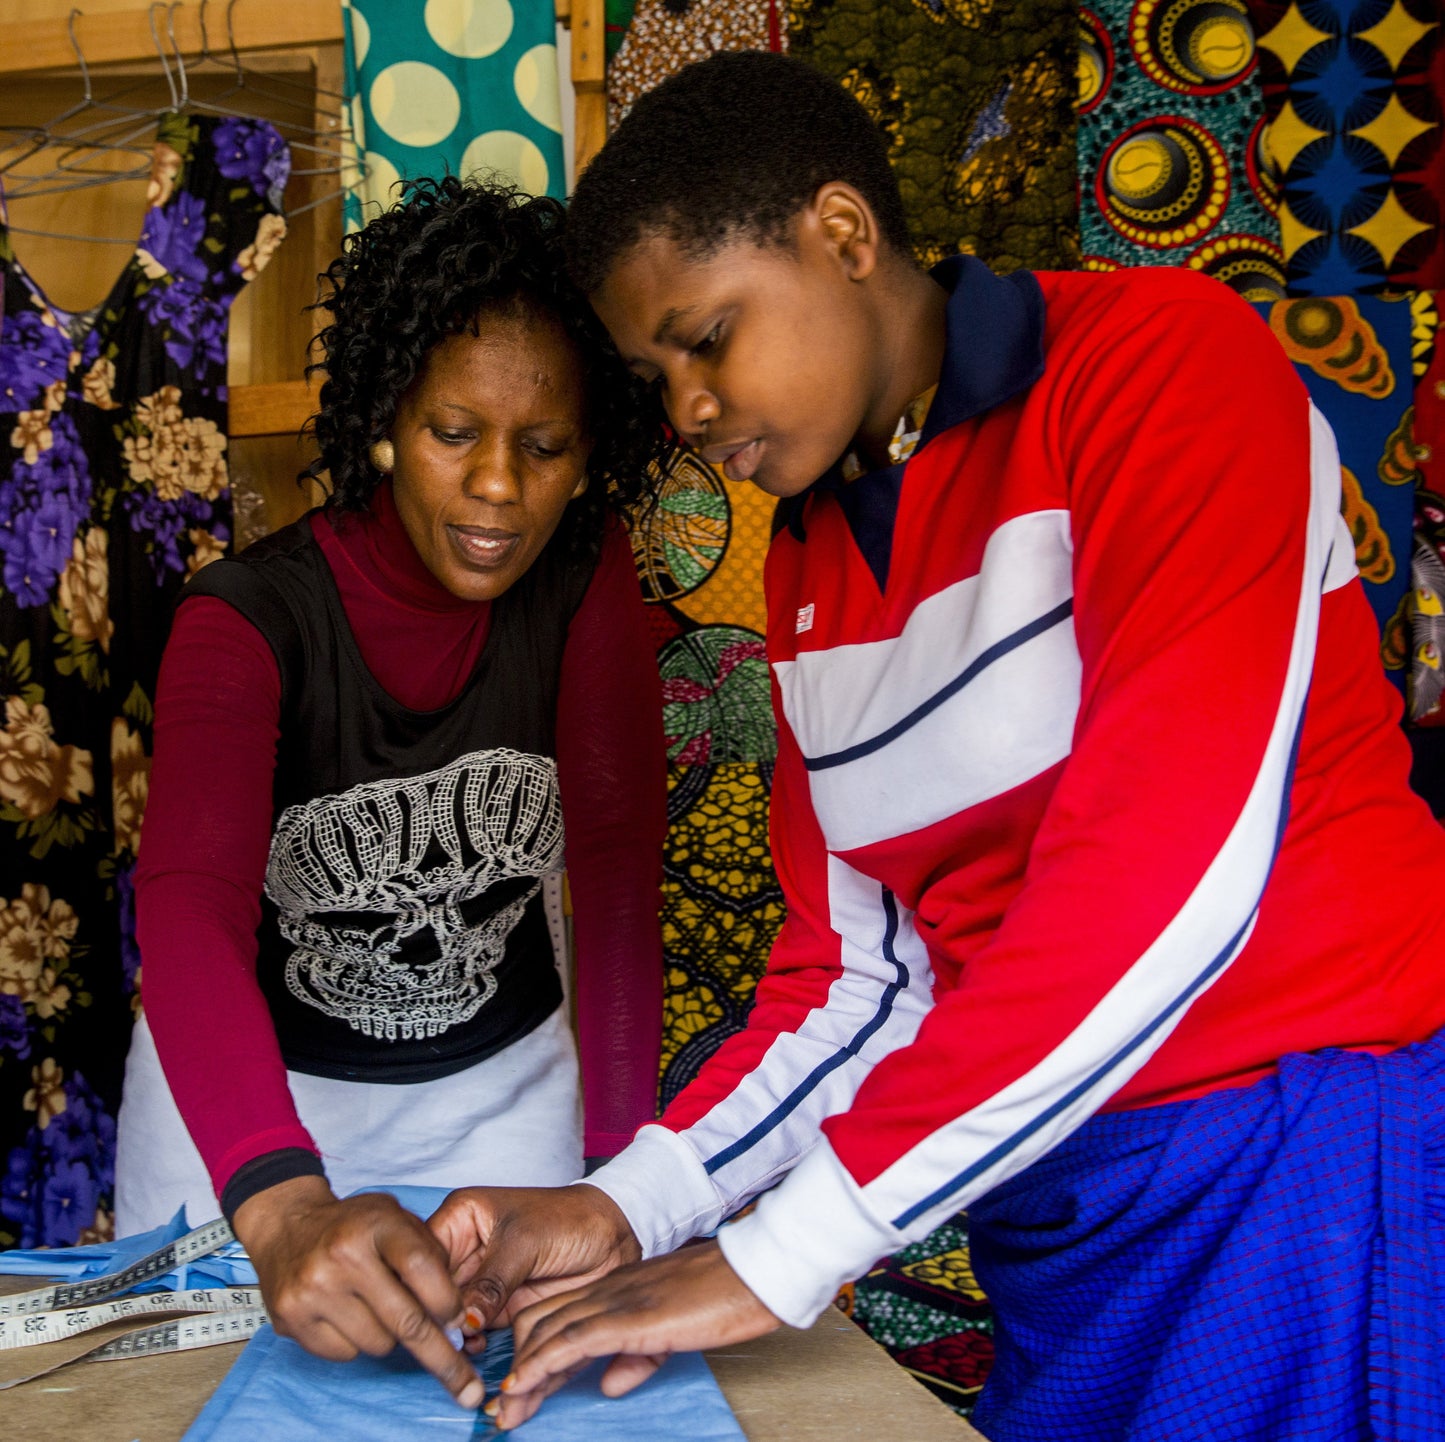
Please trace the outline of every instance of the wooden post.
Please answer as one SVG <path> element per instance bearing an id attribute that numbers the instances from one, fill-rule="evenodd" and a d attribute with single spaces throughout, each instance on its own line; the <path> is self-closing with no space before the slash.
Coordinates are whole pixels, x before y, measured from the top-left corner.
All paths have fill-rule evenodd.
<path id="1" fill-rule="evenodd" d="M 572 48 L 572 77 L 575 94 L 575 170 L 579 176 L 605 142 L 607 129 L 607 106 L 605 82 L 605 0 L 570 0 Z"/>

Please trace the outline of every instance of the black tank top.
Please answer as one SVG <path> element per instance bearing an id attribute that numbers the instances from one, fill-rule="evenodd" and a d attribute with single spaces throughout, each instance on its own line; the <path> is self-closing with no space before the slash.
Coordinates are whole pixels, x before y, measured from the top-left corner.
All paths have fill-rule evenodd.
<path id="1" fill-rule="evenodd" d="M 363 662 L 325 557 L 306 518 L 197 573 L 182 594 L 222 598 L 258 628 L 275 653 L 281 680 L 280 734 L 273 792 L 273 826 L 258 935 L 258 973 L 288 1069 L 338 1079 L 401 1083 L 432 1079 L 470 1067 L 530 1032 L 555 1010 L 563 997 L 540 894 L 541 878 L 562 869 L 563 830 L 555 757 L 555 720 L 566 631 L 595 570 L 595 559 L 571 559 L 558 536 L 516 584 L 493 603 L 489 634 L 472 679 L 453 703 L 433 712 L 410 711 L 384 692 Z"/>

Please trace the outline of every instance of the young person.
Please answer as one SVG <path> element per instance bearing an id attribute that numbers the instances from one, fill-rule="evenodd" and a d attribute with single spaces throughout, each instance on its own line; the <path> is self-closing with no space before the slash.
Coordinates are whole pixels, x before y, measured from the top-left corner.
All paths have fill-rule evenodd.
<path id="1" fill-rule="evenodd" d="M 384 1196 L 337 1200 L 363 1184 L 566 1183 L 582 1175 L 584 1154 L 611 1156 L 654 1111 L 662 995 L 658 892 L 665 813 L 659 683 L 621 510 L 636 498 L 657 440 L 640 419 L 640 392 L 564 271 L 558 203 L 450 179 L 420 184 L 352 240 L 332 268 L 315 473 L 329 476 L 329 503 L 241 554 L 197 573 L 180 605 L 159 682 L 156 754 L 137 890 L 146 1005 L 129 1060 L 119 1137 L 118 1219 L 126 1232 L 158 1224 L 185 1202 L 193 1225 L 224 1211 L 253 1256 L 276 1324 L 334 1357 L 391 1346 L 410 1256 L 437 1250 L 422 1226 Z M 564 818 L 577 936 L 582 1086 L 542 889 L 561 883 Z M 471 1371 L 437 1335 L 420 1339 L 432 1363 Z M 336 1293 L 337 1256 L 368 1258 Z"/>
<path id="2" fill-rule="evenodd" d="M 882 140 L 851 97 L 792 59 L 729 54 L 688 69 L 641 100 L 582 178 L 569 218 L 569 256 L 625 360 L 659 388 L 674 428 L 706 456 L 785 501 L 767 567 L 769 649 L 781 741 L 773 801 L 774 855 L 790 910 L 750 1018 L 661 1119 L 587 1183 L 560 1190 L 459 1192 L 432 1220 L 460 1287 L 518 1326 L 517 1367 L 495 1409 L 509 1428 L 586 1358 L 617 1354 L 606 1386 L 631 1387 L 669 1350 L 729 1343 L 820 1315 L 843 1282 L 967 1206 L 977 1275 L 996 1309 L 998 1357 L 975 1420 L 993 1441 L 1435 1437 L 1444 1408 L 1440 1311 L 1445 1000 L 1430 921 L 1395 902 L 1445 877 L 1445 837 L 1405 784 L 1409 760 L 1340 511 L 1339 464 L 1332 438 L 1264 324 L 1226 287 L 1183 271 L 997 276 L 966 256 L 917 270 Z"/>

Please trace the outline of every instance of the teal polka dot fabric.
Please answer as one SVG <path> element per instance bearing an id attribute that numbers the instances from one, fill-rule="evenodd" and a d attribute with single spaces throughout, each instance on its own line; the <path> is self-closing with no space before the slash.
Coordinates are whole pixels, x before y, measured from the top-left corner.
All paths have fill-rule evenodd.
<path id="1" fill-rule="evenodd" d="M 366 172 L 347 200 L 347 227 L 353 231 L 396 200 L 399 181 L 420 176 L 493 172 L 531 193 L 564 197 L 566 184 L 553 0 L 343 0 L 347 89 L 357 156 Z"/>

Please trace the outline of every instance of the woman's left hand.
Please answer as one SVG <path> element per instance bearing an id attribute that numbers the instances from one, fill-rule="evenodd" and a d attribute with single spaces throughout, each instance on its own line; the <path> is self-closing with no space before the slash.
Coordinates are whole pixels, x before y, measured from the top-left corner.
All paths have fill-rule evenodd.
<path id="1" fill-rule="evenodd" d="M 527 1308 L 514 1320 L 516 1351 L 512 1373 L 502 1385 L 502 1395 L 487 1407 L 503 1431 L 519 1426 L 535 1413 L 542 1401 L 594 1358 L 616 1357 L 602 1378 L 602 1392 L 611 1397 L 623 1395 L 650 1377 L 671 1353 L 738 1343 L 764 1335 L 782 1325 L 733 1272 L 715 1240 L 622 1268 L 582 1288 L 550 1297 Z"/>
<path id="2" fill-rule="evenodd" d="M 342 1362 L 362 1353 L 385 1357 L 400 1343 L 465 1407 L 474 1409 L 483 1403 L 484 1387 L 469 1359 L 450 1343 L 443 1329 L 463 1323 L 463 1304 L 449 1273 L 447 1254 L 426 1226 L 388 1195 L 372 1193 L 336 1200 L 324 1178 L 308 1176 L 283 1181 L 249 1198 L 235 1212 L 234 1229 L 256 1268 L 271 1322 L 279 1334 L 293 1338 L 315 1355 Z"/>

